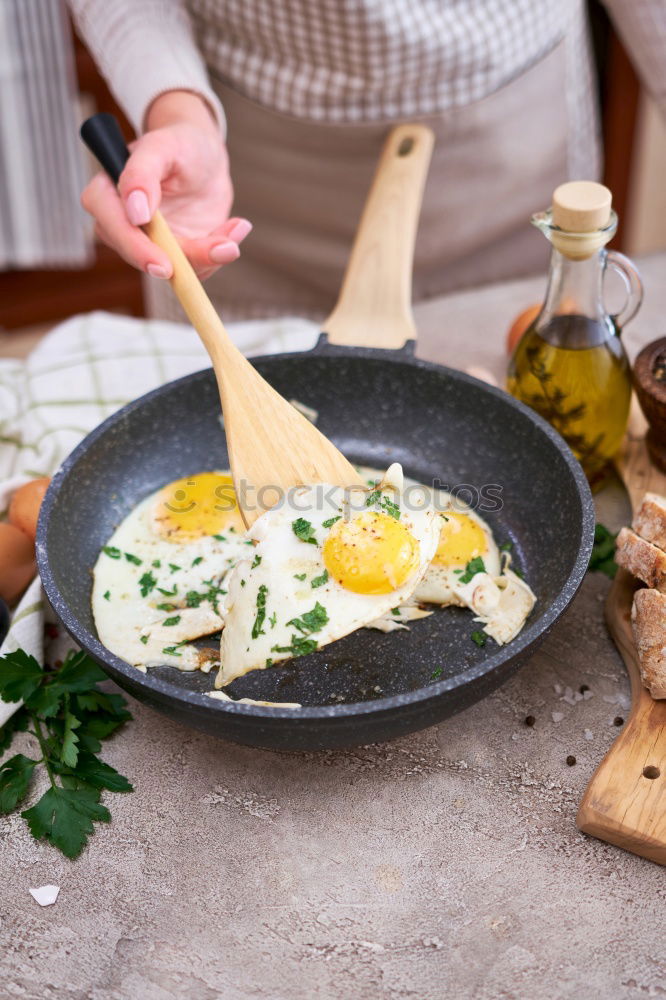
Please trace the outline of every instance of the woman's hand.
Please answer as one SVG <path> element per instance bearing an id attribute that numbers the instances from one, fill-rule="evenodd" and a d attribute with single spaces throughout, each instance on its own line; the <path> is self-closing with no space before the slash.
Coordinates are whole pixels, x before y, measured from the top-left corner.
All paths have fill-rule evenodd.
<path id="1" fill-rule="evenodd" d="M 84 209 L 94 217 L 97 236 L 135 267 L 157 278 L 171 278 L 172 268 L 168 256 L 138 228 L 148 222 L 159 206 L 200 277 L 204 280 L 220 266 L 236 259 L 240 255 L 239 244 L 253 228 L 248 220 L 228 217 L 233 197 L 226 146 L 219 128 L 203 99 L 189 92 L 175 91 L 160 96 L 153 102 L 147 116 L 147 132 L 131 145 L 131 154 L 120 177 L 117 190 L 105 173 L 98 173 L 83 191 L 81 201 Z"/>

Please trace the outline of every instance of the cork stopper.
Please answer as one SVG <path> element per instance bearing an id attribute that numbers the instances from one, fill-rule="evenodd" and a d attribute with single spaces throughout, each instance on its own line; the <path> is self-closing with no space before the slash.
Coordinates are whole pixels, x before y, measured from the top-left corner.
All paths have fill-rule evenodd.
<path id="1" fill-rule="evenodd" d="M 609 189 L 603 185 L 592 181 L 575 181 L 560 185 L 554 192 L 552 202 L 552 222 L 556 229 L 552 234 L 552 242 L 560 252 L 573 259 L 583 259 L 590 256 L 608 241 L 613 234 L 608 230 L 612 220 L 611 205 L 612 195 Z"/>

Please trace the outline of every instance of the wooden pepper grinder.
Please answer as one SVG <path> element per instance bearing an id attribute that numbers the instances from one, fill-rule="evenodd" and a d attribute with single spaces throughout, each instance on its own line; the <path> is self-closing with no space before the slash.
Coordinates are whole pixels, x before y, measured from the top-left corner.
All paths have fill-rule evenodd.
<path id="1" fill-rule="evenodd" d="M 633 382 L 638 399 L 649 426 L 646 436 L 646 442 L 651 459 L 659 470 L 666 473 L 666 337 L 662 337 L 647 345 L 637 356 L 633 370 Z"/>

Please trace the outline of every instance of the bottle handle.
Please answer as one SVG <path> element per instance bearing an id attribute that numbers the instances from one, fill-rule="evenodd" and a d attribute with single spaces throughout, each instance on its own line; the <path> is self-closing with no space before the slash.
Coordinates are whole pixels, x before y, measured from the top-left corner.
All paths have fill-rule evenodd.
<path id="1" fill-rule="evenodd" d="M 635 316 L 642 302 L 644 290 L 642 280 L 638 270 L 630 259 L 620 252 L 611 249 L 605 251 L 606 265 L 611 267 L 620 277 L 623 282 L 627 295 L 624 305 L 612 318 L 619 331 Z"/>

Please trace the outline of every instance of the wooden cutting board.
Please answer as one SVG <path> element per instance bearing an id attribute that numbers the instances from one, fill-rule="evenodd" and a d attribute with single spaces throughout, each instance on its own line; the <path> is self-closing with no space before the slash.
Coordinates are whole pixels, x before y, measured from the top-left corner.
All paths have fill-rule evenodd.
<path id="1" fill-rule="evenodd" d="M 619 570 L 608 595 L 605 612 L 607 625 L 627 668 L 631 682 L 632 708 L 626 724 L 597 769 L 588 786 L 579 807 L 577 823 L 582 831 L 666 866 L 666 700 L 655 700 L 642 685 L 631 628 L 630 618 L 633 595 L 638 585 L 634 578 L 624 570 Z M 618 470 L 628 491 L 633 512 L 637 509 L 646 490 L 666 495 L 666 475 L 658 471 L 651 463 L 645 443 L 646 422 L 634 397 L 625 444 L 617 462 Z"/>

